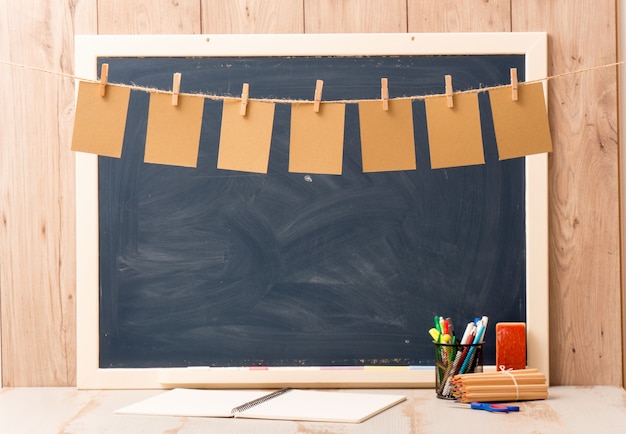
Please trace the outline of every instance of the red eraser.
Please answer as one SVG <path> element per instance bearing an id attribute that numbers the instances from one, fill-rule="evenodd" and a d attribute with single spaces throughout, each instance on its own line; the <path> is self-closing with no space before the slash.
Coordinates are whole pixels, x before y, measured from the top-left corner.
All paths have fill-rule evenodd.
<path id="1" fill-rule="evenodd" d="M 499 371 L 502 367 L 505 369 L 526 369 L 526 330 L 525 323 L 519 322 L 502 322 L 496 324 L 496 367 Z"/>

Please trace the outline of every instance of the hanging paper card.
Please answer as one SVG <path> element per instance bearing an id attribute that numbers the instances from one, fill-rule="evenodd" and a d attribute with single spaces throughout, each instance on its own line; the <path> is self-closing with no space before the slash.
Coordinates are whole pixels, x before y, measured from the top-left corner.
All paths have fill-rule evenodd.
<path id="1" fill-rule="evenodd" d="M 130 92 L 130 87 L 127 87 L 107 84 L 105 96 L 100 96 L 100 83 L 79 82 L 71 150 L 75 151 L 98 154 L 104 156 L 120 158 L 121 156 Z"/>
<path id="2" fill-rule="evenodd" d="M 410 99 L 388 100 L 388 110 L 383 110 L 382 101 L 362 101 L 358 103 L 361 138 L 363 169 L 364 172 L 374 172 L 412 170 L 416 170 L 416 159 L 413 123 L 412 104 Z"/>
<path id="3" fill-rule="evenodd" d="M 544 98 L 543 87 L 541 83 L 526 84 L 518 83 L 518 100 L 514 101 L 511 96 L 511 89 L 508 87 L 490 90 L 489 93 L 497 145 L 500 160 L 522 157 L 528 155 L 552 151 L 552 145 L 548 118 Z"/>
<path id="4" fill-rule="evenodd" d="M 342 170 L 345 109 L 345 104 L 320 103 L 319 112 L 315 112 L 311 103 L 294 103 L 291 107 L 291 118 L 289 164 L 289 172 L 341 175 Z"/>
<path id="5" fill-rule="evenodd" d="M 148 163 L 153 163 L 189 167 L 196 167 L 197 162 L 204 102 L 204 98 L 186 95 L 178 95 L 178 105 L 172 105 L 172 94 L 160 93 L 150 93 L 150 99 L 144 161 Z"/>
<path id="6" fill-rule="evenodd" d="M 246 107 L 246 116 L 241 115 L 241 99 L 228 99 L 224 100 L 217 168 L 221 169 L 260 173 L 267 173 L 272 132 L 275 104 L 257 101 L 249 101 Z"/>
<path id="7" fill-rule="evenodd" d="M 468 94 L 454 94 L 453 107 L 448 106 L 446 96 L 426 98 L 425 103 L 431 165 L 432 169 L 485 164 L 484 157 L 478 100 L 478 95 L 474 93 Z"/>

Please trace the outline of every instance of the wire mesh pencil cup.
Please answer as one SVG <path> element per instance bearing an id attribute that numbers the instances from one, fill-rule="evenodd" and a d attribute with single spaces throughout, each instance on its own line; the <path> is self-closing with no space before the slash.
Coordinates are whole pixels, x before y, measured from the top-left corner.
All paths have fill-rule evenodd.
<path id="1" fill-rule="evenodd" d="M 471 344 L 459 344 L 441 343 L 433 342 L 435 347 L 435 386 L 437 397 L 443 399 L 454 399 L 452 379 L 455 375 L 471 373 L 483 372 L 483 343 Z"/>

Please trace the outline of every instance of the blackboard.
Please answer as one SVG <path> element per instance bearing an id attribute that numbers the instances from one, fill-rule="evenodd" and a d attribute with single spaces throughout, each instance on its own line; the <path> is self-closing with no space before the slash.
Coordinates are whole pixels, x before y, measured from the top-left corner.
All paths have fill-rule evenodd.
<path id="1" fill-rule="evenodd" d="M 527 317 L 527 283 L 526 159 L 498 160 L 487 92 L 479 94 L 485 165 L 432 170 L 430 166 L 424 101 L 413 101 L 417 171 L 362 173 L 357 105 L 347 105 L 343 173 L 339 176 L 288 172 L 290 104 L 277 104 L 267 175 L 216 169 L 222 102 L 206 98 L 197 169 L 143 163 L 149 95 L 143 91 L 132 91 L 122 158 L 98 157 L 98 370 L 206 367 L 421 367 L 434 365 L 434 351 L 428 335 L 434 315 L 452 316 L 459 328 L 476 316 L 490 316 L 484 363 L 495 363 L 494 328 L 498 321 L 525 321 Z M 389 55 L 195 56 L 97 56 L 97 67 L 108 62 L 110 82 L 169 90 L 174 72 L 182 73 L 181 92 L 238 96 L 243 82 L 250 84 L 250 98 L 311 99 L 316 79 L 324 79 L 324 100 L 356 100 L 380 98 L 380 77 L 389 78 L 390 98 L 444 93 L 444 74 L 453 75 L 455 91 L 508 84 L 510 67 L 520 70 L 520 80 L 525 80 L 526 53 L 420 55 L 393 55 Z"/>

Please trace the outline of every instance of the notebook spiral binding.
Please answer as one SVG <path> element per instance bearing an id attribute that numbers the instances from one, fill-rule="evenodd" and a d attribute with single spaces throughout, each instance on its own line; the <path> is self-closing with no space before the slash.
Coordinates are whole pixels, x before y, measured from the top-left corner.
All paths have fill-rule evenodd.
<path id="1" fill-rule="evenodd" d="M 236 407 L 231 410 L 231 414 L 235 414 L 238 413 L 243 412 L 257 405 L 261 404 L 290 391 L 291 388 L 287 387 L 276 391 L 269 394 L 248 402 Z"/>

